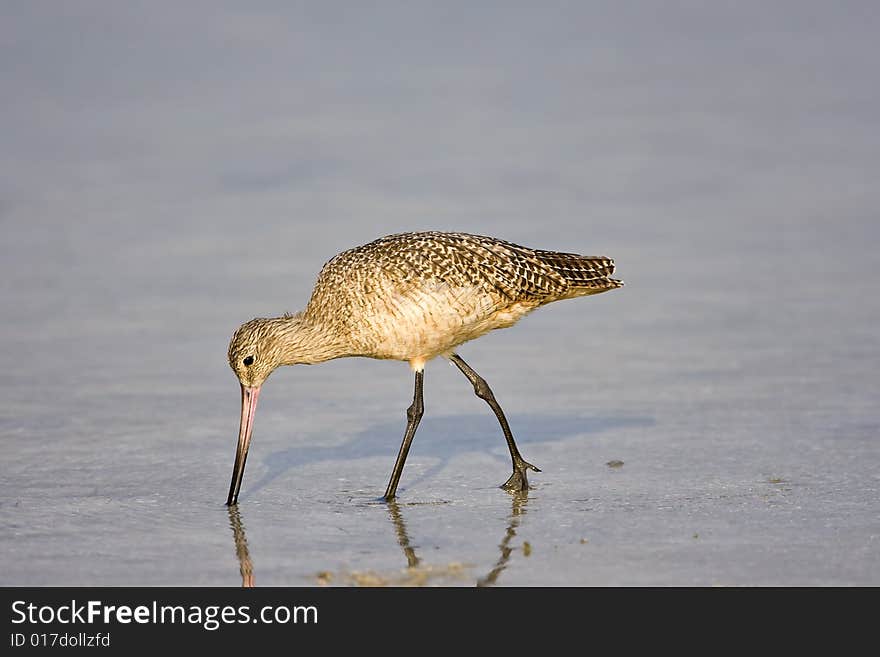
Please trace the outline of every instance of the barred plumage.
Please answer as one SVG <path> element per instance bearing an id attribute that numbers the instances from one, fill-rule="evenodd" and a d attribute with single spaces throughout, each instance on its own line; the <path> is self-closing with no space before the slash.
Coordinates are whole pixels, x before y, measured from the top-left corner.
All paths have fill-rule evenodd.
<path id="1" fill-rule="evenodd" d="M 509 327 L 527 313 L 552 301 L 603 292 L 621 286 L 621 282 L 611 278 L 615 265 L 610 258 L 536 250 L 494 238 L 463 233 L 426 232 L 391 235 L 344 252 L 331 259 L 322 269 L 303 319 L 329 328 L 332 334 L 348 336 L 342 351 L 355 355 L 412 361 L 415 367 L 493 329 Z"/>
<path id="2" fill-rule="evenodd" d="M 391 235 L 341 253 L 326 263 L 319 277 L 312 299 L 320 302 L 328 290 L 338 292 L 337 285 L 344 284 L 350 290 L 363 287 L 365 282 L 371 289 L 377 277 L 392 277 L 394 285 L 403 286 L 434 280 L 461 287 L 478 286 L 488 293 L 502 295 L 512 300 L 539 299 L 548 302 L 570 293 L 578 287 L 613 289 L 620 286 L 620 282 L 610 278 L 614 270 L 614 262 L 610 258 L 532 249 L 491 237 L 451 232 L 423 232 Z"/>
<path id="3" fill-rule="evenodd" d="M 510 327 L 531 311 L 553 301 L 600 293 L 623 286 L 621 281 L 611 278 L 615 264 L 611 258 L 533 249 L 490 237 L 454 232 L 421 232 L 390 235 L 338 254 L 323 266 L 306 309 L 302 313 L 252 320 L 238 328 L 229 346 L 228 359 L 242 386 L 242 429 L 229 503 L 233 503 L 238 493 L 236 478 L 240 481 L 257 395 L 263 382 L 278 365 L 311 364 L 349 355 L 408 361 L 416 374 L 416 392 L 406 436 L 411 440 L 421 412 L 421 377 L 425 363 L 440 354 L 452 360 L 474 385 L 475 392 L 489 403 L 501 423 L 512 456 L 514 472 L 505 487 L 526 488 L 525 470 L 533 467 L 520 457 L 502 412 L 487 385 L 453 350 L 459 345 L 494 329 Z M 385 497 L 393 497 L 409 444 L 406 438 Z"/>

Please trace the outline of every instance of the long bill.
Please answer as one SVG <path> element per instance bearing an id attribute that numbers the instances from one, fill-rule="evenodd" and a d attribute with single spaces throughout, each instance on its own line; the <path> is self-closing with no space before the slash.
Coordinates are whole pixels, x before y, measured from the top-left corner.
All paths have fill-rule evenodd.
<path id="1" fill-rule="evenodd" d="M 241 417 L 238 443 L 228 498 L 226 504 L 230 506 L 237 504 L 252 432 L 257 403 L 261 387 L 248 387 L 241 384 Z"/>

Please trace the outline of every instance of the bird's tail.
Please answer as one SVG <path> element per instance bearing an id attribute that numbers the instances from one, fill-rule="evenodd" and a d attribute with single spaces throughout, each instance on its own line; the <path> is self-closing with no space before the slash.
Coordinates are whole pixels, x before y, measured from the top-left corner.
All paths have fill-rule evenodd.
<path id="1" fill-rule="evenodd" d="M 603 256 L 586 256 L 575 254 L 550 251 L 535 251 L 537 257 L 565 279 L 572 288 L 570 293 L 566 294 L 564 298 L 595 294 L 618 288 L 623 286 L 623 282 L 611 277 L 615 269 L 615 265 L 613 259 Z"/>

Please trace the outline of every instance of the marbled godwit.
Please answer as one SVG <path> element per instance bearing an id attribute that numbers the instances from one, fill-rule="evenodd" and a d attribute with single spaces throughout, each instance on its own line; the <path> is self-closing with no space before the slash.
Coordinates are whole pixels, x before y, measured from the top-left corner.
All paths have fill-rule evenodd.
<path id="1" fill-rule="evenodd" d="M 407 427 L 384 498 L 393 500 L 413 437 L 423 414 L 424 363 L 441 355 L 451 360 L 470 381 L 477 396 L 488 403 L 500 423 L 512 459 L 513 473 L 501 487 L 511 490 L 527 490 L 527 470 L 541 471 L 522 458 L 503 412 L 487 383 L 453 350 L 461 344 L 494 329 L 511 327 L 523 316 L 541 306 L 554 301 L 595 294 L 620 287 L 623 282 L 613 279 L 614 263 L 610 258 L 532 249 L 489 237 L 461 233 L 423 232 L 388 236 L 336 255 L 322 268 L 306 310 L 299 313 L 251 320 L 237 329 L 229 346 L 228 359 L 241 384 L 241 418 L 239 438 L 227 505 L 236 504 L 251 437 L 258 397 L 264 380 L 280 365 L 313 364 L 337 358 L 356 356 L 407 361 L 416 375 L 413 402 L 407 410 Z"/>

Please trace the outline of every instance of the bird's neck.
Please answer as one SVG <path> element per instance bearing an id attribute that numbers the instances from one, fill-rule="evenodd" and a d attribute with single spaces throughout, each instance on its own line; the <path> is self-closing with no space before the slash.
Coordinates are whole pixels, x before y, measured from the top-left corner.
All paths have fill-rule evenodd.
<path id="1" fill-rule="evenodd" d="M 280 364 L 284 365 L 307 364 L 315 364 L 346 355 L 346 349 L 336 338 L 336 332 L 329 330 L 322 324 L 312 319 L 306 318 L 302 312 L 294 315 L 287 315 L 275 319 L 278 327 L 280 355 Z"/>

